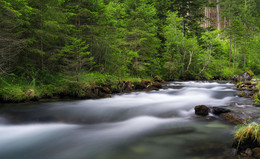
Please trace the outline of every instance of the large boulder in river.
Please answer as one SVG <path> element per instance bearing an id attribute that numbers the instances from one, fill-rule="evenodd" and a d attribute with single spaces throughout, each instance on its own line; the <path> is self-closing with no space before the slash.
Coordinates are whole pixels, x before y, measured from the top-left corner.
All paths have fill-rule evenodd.
<path id="1" fill-rule="evenodd" d="M 203 105 L 199 105 L 194 108 L 195 109 L 195 113 L 196 115 L 207 116 L 209 113 L 209 108 L 207 106 Z"/>
<path id="2" fill-rule="evenodd" d="M 244 71 L 243 75 L 242 75 L 244 80 L 252 80 L 254 76 L 254 73 L 250 70 L 245 72 Z"/>
<path id="3" fill-rule="evenodd" d="M 253 79 L 254 75 L 254 73 L 250 70 L 245 72 L 241 75 L 235 75 L 232 77 L 233 81 L 237 82 L 242 81 L 249 81 Z"/>

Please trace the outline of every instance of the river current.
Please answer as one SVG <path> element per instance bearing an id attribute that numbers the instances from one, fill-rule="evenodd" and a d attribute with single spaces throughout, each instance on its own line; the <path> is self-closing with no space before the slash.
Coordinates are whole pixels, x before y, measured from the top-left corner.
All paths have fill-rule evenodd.
<path id="1" fill-rule="evenodd" d="M 66 101 L 26 104 L 0 104 L 0 159 L 196 159 L 204 159 L 231 158 L 232 154 L 231 149 L 234 130 L 234 125 L 228 124 L 212 114 L 205 118 L 194 115 L 194 106 L 203 104 L 209 106 L 224 106 L 234 110 L 241 108 L 245 108 L 249 113 L 256 110 L 250 105 L 252 101 L 249 99 L 239 97 L 234 85 L 225 81 L 221 82 L 171 82 L 158 91 L 142 92 L 137 92 L 113 95 L 112 98 L 99 99 L 95 100 L 86 100 Z"/>

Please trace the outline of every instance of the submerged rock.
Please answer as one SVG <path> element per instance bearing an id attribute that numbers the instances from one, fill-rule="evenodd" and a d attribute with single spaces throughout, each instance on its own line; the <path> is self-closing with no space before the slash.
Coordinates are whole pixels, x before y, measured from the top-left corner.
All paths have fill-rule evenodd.
<path id="1" fill-rule="evenodd" d="M 192 127 L 179 127 L 181 128 L 176 128 L 165 130 L 163 130 L 155 134 L 156 135 L 171 135 L 176 134 L 174 135 L 179 134 L 185 134 L 192 133 L 196 131 L 196 129 Z"/>
<path id="2" fill-rule="evenodd" d="M 209 113 L 209 108 L 207 106 L 203 105 L 199 105 L 194 108 L 195 109 L 195 113 L 196 115 L 207 116 Z"/>
<path id="3" fill-rule="evenodd" d="M 220 117 L 224 120 L 231 123 L 236 124 L 242 124 L 246 123 L 246 120 L 241 117 L 237 114 L 232 113 L 228 112 L 230 113 L 224 113 L 220 114 Z"/>

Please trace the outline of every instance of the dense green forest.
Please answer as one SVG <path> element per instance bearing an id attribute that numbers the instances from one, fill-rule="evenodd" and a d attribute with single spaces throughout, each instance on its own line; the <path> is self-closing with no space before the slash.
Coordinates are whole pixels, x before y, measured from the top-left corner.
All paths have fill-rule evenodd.
<path id="1" fill-rule="evenodd" d="M 14 92 L 23 92 L 30 88 L 40 87 L 48 90 L 43 91 L 51 92 L 58 83 L 83 81 L 88 82 L 106 79 L 151 78 L 157 75 L 167 80 L 218 79 L 229 79 L 232 75 L 241 73 L 247 70 L 251 70 L 256 74 L 260 74 L 260 9 L 260 0 L 219 0 L 215 1 L 195 0 L 79 0 L 0 0 L 0 82 L 2 98 L 10 93 L 11 86 Z M 212 24 L 216 19 L 207 18 L 205 8 L 215 8 L 221 5 L 220 15 L 221 29 Z M 212 25 L 203 25 L 208 22 Z"/>

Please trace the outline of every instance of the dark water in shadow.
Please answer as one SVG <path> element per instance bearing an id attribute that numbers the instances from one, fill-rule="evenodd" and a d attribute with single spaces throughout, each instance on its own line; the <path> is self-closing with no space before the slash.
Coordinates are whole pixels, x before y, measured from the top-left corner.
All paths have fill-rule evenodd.
<path id="1" fill-rule="evenodd" d="M 89 100 L 71 101 L 47 103 L 30 104 L 2 105 L 0 111 L 0 158 L 7 159 L 174 159 L 199 158 L 203 159 L 216 158 L 231 158 L 231 152 L 232 134 L 235 127 L 219 120 L 207 120 L 196 117 L 193 109 L 195 105 L 204 104 L 210 106 L 227 106 L 237 112 L 241 108 L 245 109 L 245 115 L 255 115 L 255 118 L 259 118 L 255 112 L 255 108 L 249 105 L 252 101 L 248 99 L 238 97 L 234 85 L 226 82 L 219 83 L 213 82 L 174 82 L 167 85 L 165 88 L 158 91 L 144 92 L 139 92 L 117 95 L 107 99 Z"/>

